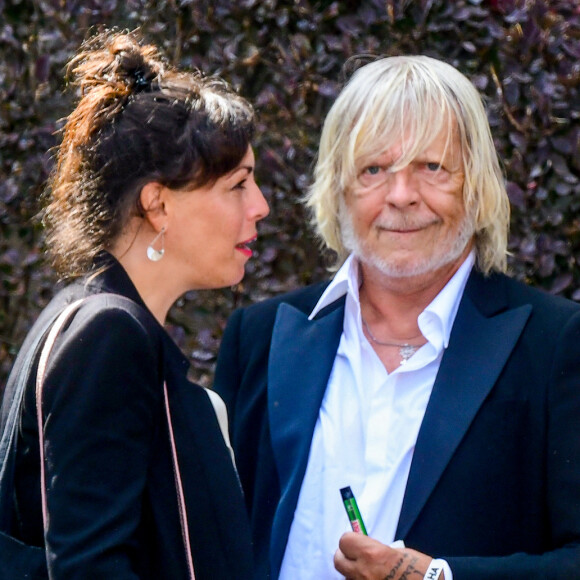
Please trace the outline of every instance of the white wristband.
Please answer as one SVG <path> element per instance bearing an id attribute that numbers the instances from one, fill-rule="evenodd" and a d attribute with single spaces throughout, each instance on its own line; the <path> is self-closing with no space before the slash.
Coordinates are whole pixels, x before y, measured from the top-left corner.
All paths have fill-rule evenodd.
<path id="1" fill-rule="evenodd" d="M 424 576 L 424 580 L 439 580 L 442 576 L 444 569 L 445 561 L 438 559 L 433 559 L 430 564 Z"/>

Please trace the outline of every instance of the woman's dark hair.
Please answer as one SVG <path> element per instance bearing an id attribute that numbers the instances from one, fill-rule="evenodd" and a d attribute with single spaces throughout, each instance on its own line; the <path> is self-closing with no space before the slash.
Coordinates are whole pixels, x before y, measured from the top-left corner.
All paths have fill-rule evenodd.
<path id="1" fill-rule="evenodd" d="M 236 167 L 246 153 L 254 132 L 254 113 L 250 104 L 234 92 L 224 80 L 207 76 L 198 71 L 185 73 L 171 68 L 153 45 L 144 45 L 137 32 L 124 33 L 107 31 L 87 40 L 69 64 L 67 71 L 73 85 L 80 89 L 80 101 L 64 125 L 62 142 L 57 152 L 56 165 L 48 184 L 46 205 L 43 216 L 47 234 L 47 246 L 52 255 L 55 268 L 64 278 L 86 274 L 99 253 L 109 248 L 131 216 L 144 214 L 139 201 L 140 191 L 146 183 L 154 181 L 173 189 L 195 188 L 210 184 Z"/>

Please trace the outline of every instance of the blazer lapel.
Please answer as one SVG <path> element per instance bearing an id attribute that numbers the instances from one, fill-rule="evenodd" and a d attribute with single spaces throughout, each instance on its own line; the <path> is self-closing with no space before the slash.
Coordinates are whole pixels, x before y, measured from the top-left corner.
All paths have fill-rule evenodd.
<path id="1" fill-rule="evenodd" d="M 344 313 L 344 299 L 335 303 L 335 307 L 313 320 L 308 320 L 307 314 L 283 302 L 279 307 L 273 331 L 268 370 L 268 407 L 272 446 L 280 481 L 281 497 L 274 519 L 271 540 L 271 554 L 272 570 L 277 572 L 281 563 L 290 527 L 307 463 L 312 436 L 342 333 Z"/>
<path id="2" fill-rule="evenodd" d="M 418 437 L 397 530 L 397 538 L 404 538 L 417 518 L 483 402 L 491 390 L 515 345 L 531 313 L 531 305 L 526 305 L 510 310 L 496 308 L 495 314 L 488 317 L 476 307 L 472 298 L 474 290 L 467 287 L 455 320 L 448 347 L 443 357 Z M 487 292 L 497 307 L 498 300 L 497 293 L 501 294 L 500 285 L 495 286 L 496 293 Z M 475 281 L 476 288 L 480 281 Z"/>

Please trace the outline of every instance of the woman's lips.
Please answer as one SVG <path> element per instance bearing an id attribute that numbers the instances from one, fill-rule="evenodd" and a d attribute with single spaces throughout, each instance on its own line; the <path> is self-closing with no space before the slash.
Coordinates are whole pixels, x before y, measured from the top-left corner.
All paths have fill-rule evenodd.
<path id="1" fill-rule="evenodd" d="M 253 255 L 253 251 L 248 247 L 248 243 L 249 245 L 257 240 L 257 235 L 251 238 L 240 243 L 235 246 L 236 249 L 245 255 L 245 256 L 250 257 Z"/>

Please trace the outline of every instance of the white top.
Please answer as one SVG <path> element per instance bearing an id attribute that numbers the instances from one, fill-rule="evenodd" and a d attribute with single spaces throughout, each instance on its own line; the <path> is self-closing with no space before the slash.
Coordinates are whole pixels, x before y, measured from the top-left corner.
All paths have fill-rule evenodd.
<path id="1" fill-rule="evenodd" d="M 352 256 L 348 258 L 325 291 L 310 315 L 310 320 L 323 308 L 346 293 L 343 331 L 312 439 L 308 462 L 281 568 L 280 580 L 326 580 L 343 578 L 334 568 L 333 559 L 341 534 L 351 530 L 339 489 L 350 485 L 356 499 L 369 536 L 387 544 L 393 543 L 417 437 L 424 414 L 465 286 L 474 261 L 472 252 L 444 288 L 418 317 L 418 325 L 427 342 L 406 363 L 389 374 L 363 333 L 359 297 L 360 283 L 358 261 Z M 446 565 L 445 580 L 452 580 L 451 572 Z"/>

